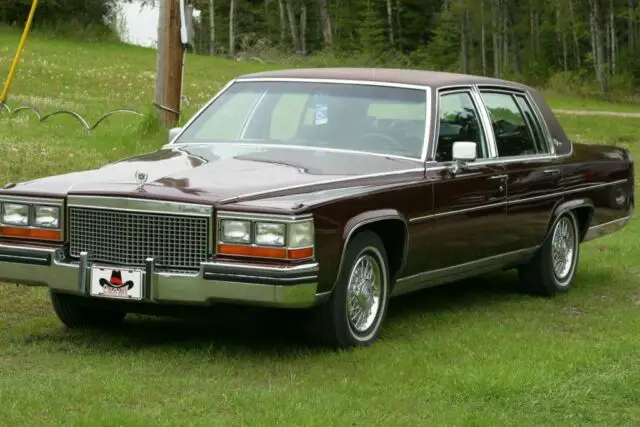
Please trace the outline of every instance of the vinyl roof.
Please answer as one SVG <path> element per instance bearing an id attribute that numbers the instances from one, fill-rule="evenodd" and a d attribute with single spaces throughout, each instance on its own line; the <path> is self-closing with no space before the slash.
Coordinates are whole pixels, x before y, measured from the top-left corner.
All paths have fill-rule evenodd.
<path id="1" fill-rule="evenodd" d="M 506 86 L 519 89 L 529 89 L 527 86 L 513 82 L 494 78 L 454 73 L 419 70 L 381 68 L 308 68 L 306 69 L 293 69 L 269 71 L 242 75 L 237 78 L 287 78 L 310 79 L 343 80 L 369 81 L 374 82 L 428 86 L 435 88 L 453 85 L 481 84 Z"/>

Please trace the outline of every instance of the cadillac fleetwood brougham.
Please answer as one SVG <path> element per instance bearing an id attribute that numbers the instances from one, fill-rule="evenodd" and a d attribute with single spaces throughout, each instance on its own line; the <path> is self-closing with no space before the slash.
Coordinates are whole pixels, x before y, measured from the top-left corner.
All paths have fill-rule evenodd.
<path id="1" fill-rule="evenodd" d="M 277 71 L 241 76 L 230 82 L 182 128 L 171 130 L 168 144 L 157 151 L 132 157 L 94 170 L 74 172 L 5 186 L 0 192 L 0 282 L 48 286 L 54 312 L 68 328 L 119 324 L 127 314 L 151 307 L 161 314 L 163 307 L 230 303 L 310 310 L 314 332 L 336 347 L 364 346 L 378 338 L 390 297 L 496 270 L 516 268 L 524 291 L 549 296 L 569 290 L 577 267 L 581 243 L 615 231 L 628 223 L 634 208 L 634 163 L 627 149 L 571 142 L 540 93 L 529 86 L 492 78 L 412 70 L 327 68 Z"/>

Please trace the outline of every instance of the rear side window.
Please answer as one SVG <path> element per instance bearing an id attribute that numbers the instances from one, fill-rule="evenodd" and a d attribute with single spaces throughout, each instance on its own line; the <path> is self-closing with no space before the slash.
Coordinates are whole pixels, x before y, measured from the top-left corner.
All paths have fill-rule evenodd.
<path id="1" fill-rule="evenodd" d="M 541 127 L 529 103 L 523 95 L 514 95 L 520 109 L 523 113 L 528 125 L 532 131 L 538 154 L 548 154 L 550 151 Z"/>
<path id="2" fill-rule="evenodd" d="M 524 96 L 505 93 L 489 92 L 480 92 L 490 115 L 499 157 L 507 157 L 546 154 L 549 150 L 539 125 L 536 120 L 532 110 Z"/>

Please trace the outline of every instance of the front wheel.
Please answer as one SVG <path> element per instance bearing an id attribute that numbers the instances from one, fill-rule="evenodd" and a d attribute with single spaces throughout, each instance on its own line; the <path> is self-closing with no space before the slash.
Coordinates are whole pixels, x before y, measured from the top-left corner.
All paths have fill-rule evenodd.
<path id="1" fill-rule="evenodd" d="M 50 297 L 54 311 L 60 321 L 69 329 L 76 328 L 90 328 L 107 329 L 117 327 L 121 325 L 126 315 L 126 312 L 115 311 L 99 308 L 88 307 L 78 303 L 77 297 L 61 293 L 50 291 Z"/>
<path id="2" fill-rule="evenodd" d="M 340 274 L 333 292 L 327 303 L 317 308 L 315 321 L 315 334 L 319 332 L 324 342 L 335 347 L 344 348 L 364 346 L 369 345 L 378 338 L 386 313 L 388 302 L 390 277 L 387 256 L 383 243 L 376 233 L 366 231 L 358 234 L 349 242 Z"/>
<path id="3" fill-rule="evenodd" d="M 519 269 L 520 279 L 525 290 L 532 293 L 545 296 L 552 296 L 569 290 L 574 276 L 579 257 L 580 237 L 576 214 L 570 211 L 562 214 L 555 221 L 546 240 L 529 264 Z"/>

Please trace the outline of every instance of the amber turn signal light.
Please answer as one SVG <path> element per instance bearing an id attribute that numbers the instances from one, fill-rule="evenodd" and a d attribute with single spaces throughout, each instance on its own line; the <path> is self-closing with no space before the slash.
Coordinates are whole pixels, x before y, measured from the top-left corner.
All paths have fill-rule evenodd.
<path id="1" fill-rule="evenodd" d="M 11 227 L 5 226 L 0 226 L 0 236 L 8 237 L 25 238 L 35 239 L 42 240 L 51 240 L 58 241 L 62 240 L 62 235 L 61 231 L 57 230 L 50 230 L 30 228 Z"/>
<path id="2" fill-rule="evenodd" d="M 228 245 L 220 244 L 218 247 L 218 253 L 228 255 L 243 256 L 267 258 L 286 259 L 287 251 L 283 248 L 273 248 L 259 247 L 236 245 Z"/>
<path id="3" fill-rule="evenodd" d="M 240 245 L 232 245 L 218 244 L 218 253 L 225 255 L 241 256 L 265 258 L 280 259 L 288 259 L 297 260 L 309 258 L 313 257 L 313 248 L 294 249 L 261 247 L 259 247 Z"/>
<path id="4" fill-rule="evenodd" d="M 296 260 L 305 259 L 313 257 L 313 248 L 309 247 L 308 248 L 294 249 L 289 249 L 288 252 L 288 258 L 291 259 Z"/>

